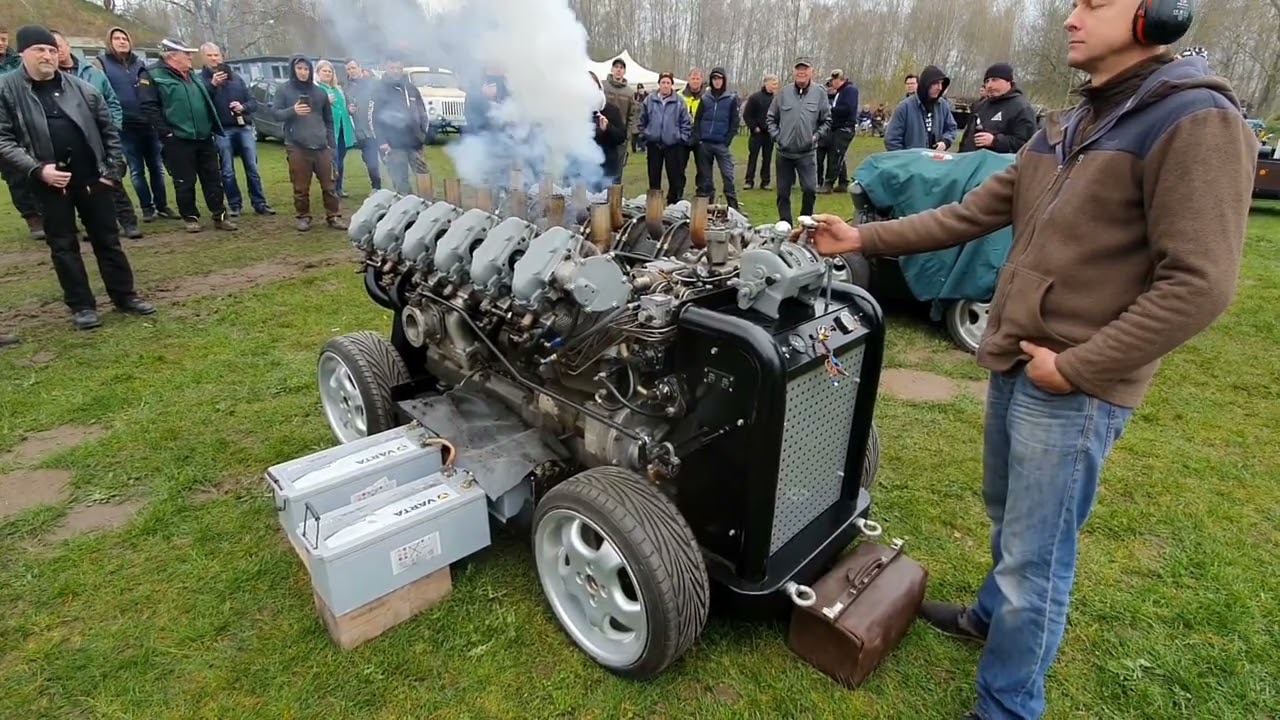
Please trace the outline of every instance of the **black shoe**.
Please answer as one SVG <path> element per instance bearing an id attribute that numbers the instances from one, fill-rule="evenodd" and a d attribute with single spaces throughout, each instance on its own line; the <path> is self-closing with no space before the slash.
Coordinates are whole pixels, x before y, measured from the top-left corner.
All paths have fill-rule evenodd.
<path id="1" fill-rule="evenodd" d="M 79 330 L 87 330 L 100 327 L 102 323 L 96 310 L 90 309 L 77 311 L 73 314 L 72 321 L 75 328 Z"/>
<path id="2" fill-rule="evenodd" d="M 744 190 L 750 190 L 754 189 L 754 183 L 751 181 L 746 181 L 744 184 Z"/>
<path id="3" fill-rule="evenodd" d="M 143 234 L 136 225 L 126 225 L 123 230 L 124 236 L 129 239 L 139 239 L 143 237 Z"/>
<path id="4" fill-rule="evenodd" d="M 15 335 L 4 333 L 0 333 L 0 347 L 8 347 L 20 344 L 21 342 L 20 338 Z"/>
<path id="5" fill-rule="evenodd" d="M 241 214 L 241 210 L 238 208 L 232 208 L 228 210 L 229 217 L 239 217 Z"/>
<path id="6" fill-rule="evenodd" d="M 142 222 L 147 223 L 153 222 L 156 218 L 156 214 L 154 210 L 144 210 L 142 216 Z"/>
<path id="7" fill-rule="evenodd" d="M 181 217 L 167 208 L 160 208 L 155 211 L 156 217 L 172 220 L 182 219 L 180 218 Z"/>
<path id="8" fill-rule="evenodd" d="M 951 637 L 979 644 L 986 644 L 986 629 L 980 628 L 963 605 L 925 600 L 918 613 L 919 617 L 935 629 Z"/>
<path id="9" fill-rule="evenodd" d="M 123 312 L 144 316 L 153 314 L 155 310 L 154 306 L 147 302 L 135 296 L 124 302 L 116 305 L 117 309 Z"/>
<path id="10" fill-rule="evenodd" d="M 260 215 L 275 215 L 276 211 L 268 205 L 265 205 L 260 207 L 255 208 L 255 212 Z"/>

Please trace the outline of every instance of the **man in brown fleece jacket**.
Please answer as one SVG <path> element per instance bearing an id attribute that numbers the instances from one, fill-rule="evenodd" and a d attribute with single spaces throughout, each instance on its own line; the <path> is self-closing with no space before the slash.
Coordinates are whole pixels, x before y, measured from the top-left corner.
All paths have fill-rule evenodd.
<path id="1" fill-rule="evenodd" d="M 911 254 L 958 245 L 1012 224 L 1015 240 L 999 277 L 977 361 L 991 371 L 985 421 L 983 498 L 992 524 L 992 568 L 969 607 L 930 601 L 920 611 L 924 620 L 947 633 L 985 644 L 978 669 L 976 719 L 1037 718 L 1045 711 L 1044 679 L 1061 643 L 1076 564 L 1078 534 L 1092 508 L 1104 459 L 1147 389 L 1161 358 L 1202 331 L 1224 312 L 1233 298 L 1245 235 L 1257 143 L 1242 118 L 1234 93 L 1224 80 L 1210 75 L 1204 57 L 1174 58 L 1165 47 L 1139 44 L 1135 37 L 1135 0 L 1078 0 L 1066 23 L 1069 64 L 1090 74 L 1077 107 L 1045 117 L 1044 127 L 1018 152 L 1017 161 L 954 204 L 901 219 L 852 228 L 835 216 L 819 216 L 813 242 L 821 253 Z"/>

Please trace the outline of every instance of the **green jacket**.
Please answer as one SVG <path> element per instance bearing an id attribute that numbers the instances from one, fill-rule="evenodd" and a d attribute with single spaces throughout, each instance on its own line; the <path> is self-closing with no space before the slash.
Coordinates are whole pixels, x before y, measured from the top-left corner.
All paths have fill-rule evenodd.
<path id="1" fill-rule="evenodd" d="M 73 65 L 71 72 L 77 77 L 91 85 L 102 94 L 110 111 L 113 122 L 119 129 L 122 125 L 123 115 L 122 108 L 117 95 L 105 74 L 91 63 L 82 62 L 73 55 L 72 59 Z"/>
<path id="2" fill-rule="evenodd" d="M 6 74 L 20 67 L 22 63 L 21 56 L 9 47 L 0 58 L 0 75 Z"/>
<path id="3" fill-rule="evenodd" d="M 193 140 L 206 140 L 224 133 L 213 102 L 203 83 L 190 72 L 184 75 L 161 62 L 151 66 L 139 74 L 138 94 L 143 113 L 148 119 L 162 140 L 171 137 Z"/>
<path id="4" fill-rule="evenodd" d="M 316 85 L 329 95 L 332 109 L 335 145 L 340 134 L 343 139 L 344 146 L 349 148 L 355 145 L 356 135 L 354 126 L 345 97 L 341 88 L 327 85 L 317 80 Z"/>

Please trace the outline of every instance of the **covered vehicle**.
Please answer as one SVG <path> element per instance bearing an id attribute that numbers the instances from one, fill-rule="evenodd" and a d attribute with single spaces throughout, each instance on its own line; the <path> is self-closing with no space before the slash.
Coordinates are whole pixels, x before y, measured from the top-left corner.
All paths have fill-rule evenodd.
<path id="1" fill-rule="evenodd" d="M 943 320 L 954 341 L 964 349 L 975 354 L 982 337 L 998 273 L 1012 245 L 1012 227 L 1007 227 L 958 247 L 913 255 L 876 258 L 871 264 L 868 282 L 873 282 L 876 296 L 900 296 L 932 304 L 931 316 L 934 321 Z M 961 154 L 917 149 L 872 153 L 855 170 L 851 189 L 859 223 L 902 217 L 960 201 L 964 195 L 1013 162 L 1016 156 L 983 150 Z"/>

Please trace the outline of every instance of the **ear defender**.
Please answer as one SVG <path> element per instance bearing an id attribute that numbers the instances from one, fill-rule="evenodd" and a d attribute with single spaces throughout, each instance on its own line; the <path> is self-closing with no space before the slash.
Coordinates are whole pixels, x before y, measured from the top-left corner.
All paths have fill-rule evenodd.
<path id="1" fill-rule="evenodd" d="M 1191 0 L 1142 0 L 1135 13 L 1133 23 L 1133 38 L 1139 44 L 1145 46 L 1157 46 L 1173 44 L 1183 37 L 1189 30 L 1194 18 Z"/>

